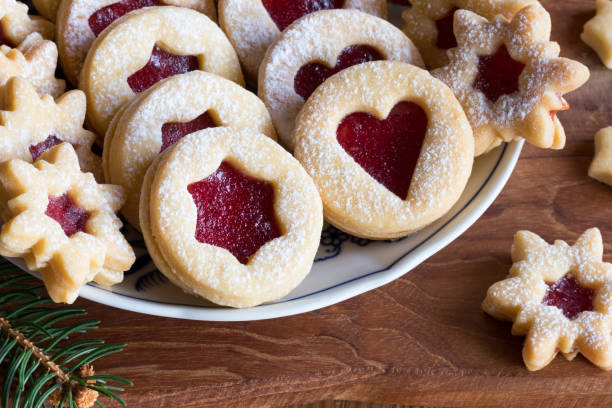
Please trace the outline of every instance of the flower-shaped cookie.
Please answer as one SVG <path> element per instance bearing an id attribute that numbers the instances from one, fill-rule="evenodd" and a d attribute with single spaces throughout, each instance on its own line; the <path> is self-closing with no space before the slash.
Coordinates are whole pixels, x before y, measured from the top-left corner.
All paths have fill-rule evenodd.
<path id="1" fill-rule="evenodd" d="M 603 63 L 608 69 L 612 69 L 612 0 L 597 0 L 596 4 L 597 8 L 597 14 L 585 24 L 581 37 L 584 42 L 596 51 Z"/>
<path id="2" fill-rule="evenodd" d="M 135 260 L 134 252 L 120 231 L 122 224 L 115 214 L 124 202 L 123 189 L 118 186 L 97 184 L 92 175 L 80 171 L 77 155 L 70 144 L 63 143 L 46 152 L 33 165 L 18 158 L 0 163 L 0 199 L 6 207 L 3 213 L 4 224 L 0 232 L 0 255 L 23 257 L 30 269 L 40 271 L 51 298 L 56 302 L 72 303 L 78 295 L 80 287 L 91 281 L 106 285 L 111 285 L 122 281 L 124 271 L 129 269 Z"/>
<path id="3" fill-rule="evenodd" d="M 65 90 L 65 80 L 55 78 L 58 54 L 57 48 L 54 42 L 43 39 L 39 33 L 31 33 L 16 49 L 5 45 L 0 46 L 0 82 L 4 84 L 10 77 L 17 76 L 21 76 L 33 85 L 39 95 L 48 94 L 58 98 Z"/>
<path id="4" fill-rule="evenodd" d="M 85 171 L 94 173 L 97 180 L 101 181 L 103 177 L 101 159 L 90 150 L 96 138 L 95 134 L 82 128 L 85 115 L 85 96 L 82 92 L 77 90 L 68 92 L 55 100 L 49 95 L 39 97 L 34 88 L 24 79 L 17 77 L 11 77 L 6 84 L 0 87 L 0 110 L 0 162 L 15 158 L 31 162 L 35 161 L 43 152 L 62 142 L 67 142 L 73 145 L 78 155 L 81 168 Z"/>
<path id="5" fill-rule="evenodd" d="M 537 0 L 410 0 L 411 7 L 401 14 L 406 24 L 403 30 L 406 34 L 415 44 L 421 53 L 428 67 L 435 68 L 445 65 L 448 61 L 447 50 L 458 45 L 453 31 L 453 15 L 457 9 L 467 9 L 487 19 L 493 19 L 496 15 L 501 15 L 509 19 L 513 17 L 519 10 Z"/>
<path id="6" fill-rule="evenodd" d="M 581 86 L 589 77 L 588 68 L 576 61 L 559 57 L 559 44 L 549 41 L 551 26 L 550 16 L 542 6 L 534 4 L 520 10 L 510 22 L 501 16 L 489 21 L 467 10 L 460 10 L 455 13 L 454 29 L 458 46 L 448 51 L 450 62 L 445 66 L 435 70 L 431 73 L 449 85 L 462 105 L 474 130 L 476 155 L 482 154 L 503 141 L 510 141 L 522 138 L 539 147 L 559 149 L 565 145 L 565 131 L 555 112 L 570 108 L 562 95 Z"/>
<path id="7" fill-rule="evenodd" d="M 2 43 L 14 47 L 21 43 L 30 34 L 34 32 L 38 32 L 46 39 L 53 40 L 55 33 L 55 28 L 54 24 L 38 16 L 27 15 L 28 9 L 27 5 L 15 0 L 0 0 L 0 28 L 3 39 Z"/>
<path id="8" fill-rule="evenodd" d="M 594 158 L 589 168 L 588 173 L 589 176 L 599 181 L 612 186 L 612 126 L 600 130 L 594 137 L 595 147 L 595 153 Z"/>
<path id="9" fill-rule="evenodd" d="M 513 321 L 512 335 L 527 335 L 522 353 L 524 361 L 529 370 L 538 370 L 544 367 L 560 352 L 570 361 L 580 352 L 595 365 L 607 370 L 612 369 L 612 264 L 602 262 L 603 247 L 601 234 L 597 228 L 592 228 L 583 233 L 572 247 L 559 240 L 550 245 L 537 235 L 527 231 L 520 231 L 515 235 L 511 253 L 513 264 L 506 279 L 491 286 L 482 305 L 485 312 L 498 319 Z"/>

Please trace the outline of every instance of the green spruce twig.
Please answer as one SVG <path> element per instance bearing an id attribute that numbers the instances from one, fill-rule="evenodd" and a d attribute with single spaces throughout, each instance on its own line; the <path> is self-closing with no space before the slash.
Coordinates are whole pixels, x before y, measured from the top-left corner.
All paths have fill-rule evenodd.
<path id="1" fill-rule="evenodd" d="M 0 261 L 0 408 L 32 408 L 47 407 L 70 408 L 89 408 L 95 404 L 105 407 L 98 399 L 100 394 L 126 405 L 123 400 L 116 392 L 124 389 L 110 383 L 129 386 L 134 385 L 128 380 L 120 377 L 105 375 L 95 375 L 92 363 L 99 358 L 122 351 L 126 344 L 105 344 L 104 340 L 90 339 L 69 342 L 70 336 L 98 328 L 99 321 L 76 319 L 87 314 L 83 309 L 70 306 L 55 306 L 45 293 L 44 286 L 8 263 Z"/>

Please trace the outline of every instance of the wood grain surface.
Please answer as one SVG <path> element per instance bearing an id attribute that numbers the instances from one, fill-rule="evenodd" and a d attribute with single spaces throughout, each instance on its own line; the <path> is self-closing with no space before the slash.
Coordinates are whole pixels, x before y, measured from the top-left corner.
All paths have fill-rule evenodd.
<path id="1" fill-rule="evenodd" d="M 569 138 L 564 151 L 539 150 L 527 145 L 506 188 L 480 220 L 452 244 L 403 277 L 383 287 L 326 309 L 276 320 L 242 323 L 208 323 L 154 317 L 117 310 L 80 299 L 77 303 L 103 322 L 98 335 L 110 341 L 130 343 L 124 353 L 102 360 L 96 368 L 101 372 L 129 377 L 137 384 L 125 396 L 129 406 L 141 408 L 158 407 L 271 407 L 324 402 L 300 407 L 389 407 L 393 405 L 329 402 L 333 399 L 411 405 L 477 407 L 602 407 L 612 405 L 612 373 L 603 372 L 580 357 L 570 363 L 559 357 L 540 372 L 530 373 L 524 368 L 521 358 L 522 339 L 510 336 L 510 324 L 494 320 L 483 313 L 479 306 L 489 285 L 505 277 L 510 265 L 509 250 L 515 230 L 530 229 L 548 240 L 561 239 L 573 242 L 583 230 L 596 225 L 603 231 L 607 260 L 612 262 L 612 189 L 587 177 L 587 169 L 593 155 L 593 134 L 600 128 L 612 124 L 612 71 L 606 71 L 595 55 L 579 38 L 583 23 L 594 15 L 595 0 L 542 0 L 553 17 L 553 39 L 562 44 L 562 55 L 579 60 L 590 67 L 593 75 L 587 85 L 566 97 L 573 109 L 559 114 Z"/>

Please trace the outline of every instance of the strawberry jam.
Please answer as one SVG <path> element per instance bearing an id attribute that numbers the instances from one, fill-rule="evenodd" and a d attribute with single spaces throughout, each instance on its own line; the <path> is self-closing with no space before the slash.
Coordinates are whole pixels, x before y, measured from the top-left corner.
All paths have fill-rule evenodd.
<path id="1" fill-rule="evenodd" d="M 582 287 L 578 281 L 569 273 L 556 282 L 547 282 L 548 287 L 542 303 L 546 305 L 558 307 L 568 319 L 575 319 L 581 312 L 593 310 L 593 299 L 595 295 L 595 290 Z"/>
<path id="2" fill-rule="evenodd" d="M 454 13 L 459 9 L 455 7 L 450 11 L 448 15 L 440 19 L 435 22 L 437 30 L 437 35 L 436 46 L 439 48 L 444 50 L 456 47 L 457 43 L 453 28 L 454 18 Z"/>
<path id="3" fill-rule="evenodd" d="M 124 15 L 134 10 L 146 7 L 163 5 L 157 0 L 125 0 L 111 4 L 96 11 L 89 17 L 88 22 L 91 29 L 96 37 L 109 25 L 114 21 Z"/>
<path id="4" fill-rule="evenodd" d="M 197 220 L 195 238 L 200 242 L 224 248 L 230 251 L 241 264 L 246 264 L 251 256 L 264 244 L 282 235 L 274 213 L 274 189 L 271 183 L 246 175 L 227 161 L 223 161 L 220 166 L 213 174 L 202 180 L 188 185 L 188 191 L 192 196 L 197 209 Z"/>
<path id="5" fill-rule="evenodd" d="M 367 172 L 375 179 L 396 195 L 402 199 L 406 199 L 414 170 L 420 154 L 428 123 L 428 117 L 424 110 L 417 104 L 405 101 L 397 104 L 391 111 L 385 120 L 380 120 L 367 112 L 358 112 L 350 114 L 343 119 L 337 129 L 337 140 L 347 153 Z"/>
<path id="6" fill-rule="evenodd" d="M 161 151 L 163 151 L 187 135 L 200 130 L 217 126 L 211 116 L 206 112 L 205 112 L 190 122 L 177 122 L 165 123 L 162 127 L 162 144 Z"/>
<path id="7" fill-rule="evenodd" d="M 556 93 L 557 98 L 560 100 L 561 104 L 561 108 L 556 110 L 552 110 L 550 111 L 551 119 L 555 119 L 556 114 L 560 111 L 569 110 L 570 106 L 560 93 Z"/>
<path id="8" fill-rule="evenodd" d="M 354 65 L 371 61 L 382 60 L 383 56 L 378 51 L 372 47 L 367 45 L 352 45 L 345 48 L 338 57 L 334 68 L 330 68 L 323 64 L 314 62 L 302 66 L 297 73 L 294 80 L 294 89 L 305 101 L 319 85 L 332 75 L 344 69 Z"/>
<path id="9" fill-rule="evenodd" d="M 478 66 L 478 75 L 472 87 L 479 90 L 493 103 L 502 95 L 515 93 L 519 88 L 519 78 L 525 66 L 523 63 L 514 60 L 510 55 L 505 45 L 502 45 L 494 54 L 485 56 L 480 56 Z"/>
<path id="10" fill-rule="evenodd" d="M 32 160 L 35 161 L 45 152 L 55 146 L 63 142 L 53 134 L 48 136 L 45 140 L 35 145 L 29 145 L 29 151 L 32 157 Z"/>
<path id="11" fill-rule="evenodd" d="M 294 21 L 305 15 L 322 10 L 340 8 L 343 6 L 344 0 L 262 0 L 262 3 L 270 16 L 281 32 Z"/>
<path id="12" fill-rule="evenodd" d="M 78 232 L 84 231 L 87 222 L 89 218 L 89 214 L 74 203 L 73 201 L 67 193 L 63 194 L 63 195 L 55 197 L 49 196 L 48 198 L 49 202 L 45 214 L 60 224 L 65 234 L 70 237 Z"/>
<path id="13" fill-rule="evenodd" d="M 150 59 L 145 66 L 127 78 L 127 82 L 134 93 L 139 93 L 147 89 L 161 80 L 174 75 L 193 71 L 199 69 L 198 60 L 196 56 L 186 55 L 178 55 L 170 53 L 155 45 L 152 52 Z"/>

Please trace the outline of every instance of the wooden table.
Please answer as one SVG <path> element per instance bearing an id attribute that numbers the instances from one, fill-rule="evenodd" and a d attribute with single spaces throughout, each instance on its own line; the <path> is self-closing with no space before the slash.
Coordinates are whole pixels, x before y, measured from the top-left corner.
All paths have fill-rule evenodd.
<path id="1" fill-rule="evenodd" d="M 572 242 L 588 227 L 597 226 L 603 231 L 607 261 L 612 260 L 612 189 L 587 177 L 587 169 L 593 154 L 592 136 L 600 128 L 612 124 L 612 71 L 607 71 L 579 37 L 583 23 L 594 14 L 594 0 L 542 0 L 553 16 L 553 38 L 562 44 L 562 55 L 585 62 L 593 71 L 588 85 L 567 96 L 573 110 L 560 113 L 569 140 L 564 151 L 541 150 L 527 146 L 506 188 L 483 217 L 460 238 L 407 275 L 386 286 L 337 305 L 303 315 L 267 321 L 240 323 L 208 323 L 154 317 L 117 310 L 82 300 L 77 303 L 103 322 L 98 335 L 110 341 L 130 343 L 122 354 L 101 360 L 96 366 L 100 372 L 125 376 L 137 383 L 125 396 L 131 408 L 167 407 L 269 407 L 336 399 L 436 406 L 492 406 L 515 407 L 566 406 L 599 407 L 612 405 L 612 375 L 599 370 L 581 357 L 570 363 L 559 357 L 541 372 L 531 373 L 524 368 L 521 358 L 522 339 L 510 336 L 510 325 L 487 317 L 479 307 L 488 286 L 506 275 L 510 264 L 509 250 L 515 230 L 530 229 L 548 240 L 563 239 Z M 358 406 L 328 403 L 315 406 Z"/>

